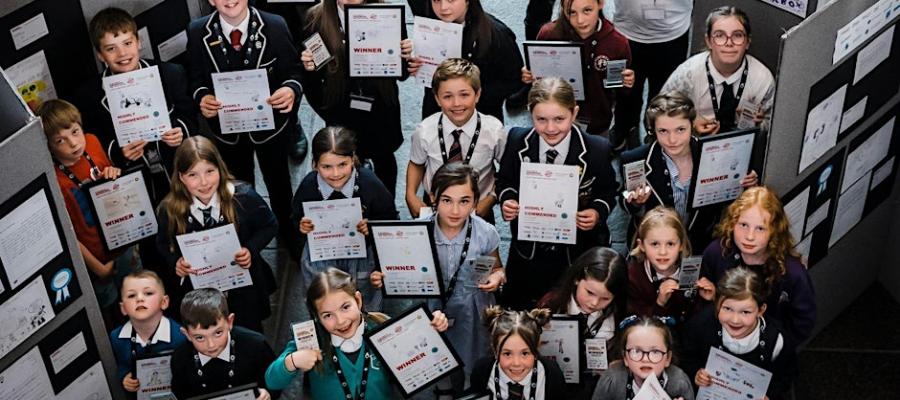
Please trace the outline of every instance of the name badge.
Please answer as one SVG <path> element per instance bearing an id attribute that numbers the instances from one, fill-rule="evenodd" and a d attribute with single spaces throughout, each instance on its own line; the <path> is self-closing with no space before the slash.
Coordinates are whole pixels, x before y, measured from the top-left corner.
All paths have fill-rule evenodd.
<path id="1" fill-rule="evenodd" d="M 152 148 L 149 146 L 145 148 L 144 154 L 148 163 L 150 167 L 151 173 L 163 173 L 165 172 L 162 166 L 162 162 L 161 157 L 159 152 L 156 148 Z"/>
<path id="2" fill-rule="evenodd" d="M 353 109 L 367 112 L 371 112 L 374 101 L 374 98 L 365 96 L 351 94 L 350 108 Z"/>
<path id="3" fill-rule="evenodd" d="M 665 9 L 659 8 L 647 7 L 642 9 L 643 15 L 644 20 L 660 20 L 665 19 L 666 15 Z"/>

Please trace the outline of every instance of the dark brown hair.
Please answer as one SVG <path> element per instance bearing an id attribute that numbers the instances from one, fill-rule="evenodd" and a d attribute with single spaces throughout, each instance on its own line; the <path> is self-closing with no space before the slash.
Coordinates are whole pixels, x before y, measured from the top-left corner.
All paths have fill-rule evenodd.
<path id="1" fill-rule="evenodd" d="M 556 36 L 578 41 L 582 40 L 580 36 L 569 20 L 570 11 L 574 0 L 562 0 L 558 3 L 560 4 L 558 18 L 553 21 L 553 30 Z M 601 20 L 604 18 L 601 5 L 600 4 L 600 0 L 595 0 L 600 9 L 598 18 Z"/>
<path id="2" fill-rule="evenodd" d="M 313 166 L 316 166 L 321 156 L 327 153 L 333 153 L 339 156 L 344 156 L 353 158 L 354 165 L 358 167 L 359 161 L 356 155 L 356 134 L 350 129 L 338 126 L 323 127 L 314 135 L 311 145 L 313 158 L 312 161 Z"/>
<path id="3" fill-rule="evenodd" d="M 183 324 L 185 328 L 197 328 L 206 329 L 217 324 L 220 319 L 229 317 L 229 310 L 226 298 L 223 293 L 216 289 L 210 288 L 202 288 L 193 290 L 187 293 L 183 299 L 180 308 L 181 315 Z"/>
<path id="4" fill-rule="evenodd" d="M 548 307 L 556 313 L 566 313 L 570 299 L 574 296 L 577 282 L 586 279 L 600 281 L 614 297 L 610 307 L 603 311 L 602 317 L 598 319 L 599 324 L 613 313 L 619 314 L 625 311 L 627 280 L 627 269 L 624 259 L 615 251 L 609 248 L 597 246 L 587 250 L 579 256 L 565 272 L 559 281 L 550 301 L 543 305 Z M 622 316 L 617 314 L 615 318 L 618 322 Z"/>
<path id="5" fill-rule="evenodd" d="M 44 101 L 37 110 L 36 114 L 41 118 L 43 127 L 45 134 L 48 138 L 59 133 L 62 130 L 71 128 L 73 124 L 82 124 L 81 112 L 72 104 L 64 100 L 56 99 Z"/>
<path id="6" fill-rule="evenodd" d="M 648 104 L 645 114 L 645 125 L 648 129 L 648 135 L 655 137 L 655 124 L 657 119 L 661 116 L 676 117 L 680 117 L 688 119 L 692 127 L 697 115 L 695 107 L 692 100 L 680 92 L 675 90 L 664 93 L 661 93 L 654 97 Z"/>
<path id="7" fill-rule="evenodd" d="M 137 26 L 135 21 L 129 13 L 119 8 L 111 7 L 102 10 L 95 15 L 91 20 L 89 27 L 90 37 L 95 50 L 100 51 L 100 40 L 107 34 L 112 34 L 114 37 L 123 34 L 132 33 L 137 40 Z"/>
<path id="8" fill-rule="evenodd" d="M 663 337 L 663 341 L 669 354 L 672 354 L 671 364 L 675 364 L 674 347 L 675 346 L 674 337 L 670 329 L 663 321 L 656 317 L 650 316 L 641 316 L 637 317 L 636 321 L 630 324 L 618 333 L 617 344 L 614 350 L 617 354 L 613 356 L 619 358 L 625 356 L 625 350 L 627 346 L 628 336 L 636 329 L 640 327 L 654 328 L 658 330 Z"/>
<path id="9" fill-rule="evenodd" d="M 535 356 L 539 356 L 540 335 L 543 327 L 550 319 L 551 311 L 546 308 L 540 308 L 529 311 L 522 311 L 504 310 L 499 306 L 491 306 L 484 310 L 484 320 L 490 332 L 491 344 L 496 358 L 506 341 L 513 335 L 519 335 Z"/>
<path id="10" fill-rule="evenodd" d="M 468 183 L 474 195 L 473 200 L 477 202 L 480 195 L 480 191 L 478 185 L 478 176 L 474 169 L 469 165 L 458 162 L 450 162 L 442 165 L 434 174 L 430 191 L 433 195 L 434 202 L 437 203 L 441 196 L 449 187 Z"/>

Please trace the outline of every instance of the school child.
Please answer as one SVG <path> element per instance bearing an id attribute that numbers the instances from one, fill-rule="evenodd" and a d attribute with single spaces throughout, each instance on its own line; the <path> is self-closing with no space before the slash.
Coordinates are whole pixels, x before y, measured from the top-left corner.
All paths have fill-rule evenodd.
<path id="1" fill-rule="evenodd" d="M 695 284 L 697 291 L 679 289 L 679 280 L 681 273 L 681 260 L 691 255 L 691 245 L 682 221 L 673 209 L 661 206 L 657 206 L 646 214 L 641 222 L 634 240 L 634 245 L 628 267 L 628 314 L 643 316 L 672 317 L 676 323 L 681 323 L 694 312 L 698 304 L 695 300 L 698 295 L 708 301 L 712 300 L 714 293 L 714 284 L 704 277 Z"/>
<path id="2" fill-rule="evenodd" d="M 391 194 L 395 194 L 397 179 L 397 164 L 394 154 L 404 140 L 401 121 L 398 81 L 406 80 L 408 73 L 406 65 L 402 65 L 402 76 L 398 78 L 350 78 L 347 57 L 347 49 L 344 43 L 344 4 L 361 4 L 382 3 L 382 0 L 324 0 L 311 7 L 306 15 L 301 38 L 305 39 L 316 33 L 320 34 L 327 49 L 334 58 L 324 66 L 315 66 L 312 50 L 303 49 L 300 57 L 305 71 L 303 75 L 303 86 L 310 105 L 325 122 L 326 126 L 343 126 L 357 133 L 359 157 L 371 163 L 375 173 Z M 405 63 L 412 53 L 412 41 L 406 38 L 406 25 L 402 24 L 401 56 Z"/>
<path id="3" fill-rule="evenodd" d="M 56 172 L 56 178 L 78 241 L 79 249 L 90 275 L 93 288 L 104 317 L 108 330 L 117 325 L 112 322 L 117 318 L 114 308 L 118 293 L 115 280 L 117 276 L 127 275 L 131 270 L 140 268 L 139 263 L 133 256 L 133 247 L 111 252 L 106 249 L 86 192 L 81 189 L 84 184 L 104 179 L 116 179 L 122 171 L 113 166 L 103 150 L 97 137 L 82 130 L 82 121 L 80 111 L 68 101 L 54 99 L 44 102 L 36 113 L 41 119 Z"/>
<path id="4" fill-rule="evenodd" d="M 272 207 L 281 228 L 281 237 L 289 241 L 296 237 L 289 225 L 291 190 L 288 156 L 291 146 L 290 130 L 296 129 L 296 107 L 302 95 L 300 80 L 301 70 L 288 26 L 281 17 L 261 11 L 247 4 L 249 0 L 211 0 L 210 4 L 217 8 L 212 13 L 194 20 L 188 26 L 187 56 L 189 63 L 189 85 L 193 100 L 210 127 L 220 152 L 237 179 L 254 186 L 255 180 L 254 153 L 259 164 Z M 266 70 L 271 96 L 265 101 L 273 107 L 275 129 L 247 133 L 221 134 L 217 111 L 224 105 L 215 96 L 211 74 L 215 73 L 255 69 Z"/>
<path id="5" fill-rule="evenodd" d="M 524 63 L 516 42 L 515 34 L 501 21 L 492 15 L 484 11 L 481 0 L 432 0 L 431 11 L 427 17 L 439 19 L 445 22 L 463 24 L 461 57 L 477 65 L 481 73 L 482 94 L 479 100 L 478 110 L 503 122 L 503 103 L 508 96 L 520 89 L 522 85 L 518 78 L 520 71 Z M 423 119 L 441 110 L 436 98 L 426 88 L 423 95 L 422 115 Z M 415 75 L 421 62 L 414 58 L 410 61 L 410 73 Z"/>
<path id="6" fill-rule="evenodd" d="M 612 362 L 609 369 L 600 377 L 593 394 L 592 400 L 633 399 L 651 373 L 655 375 L 665 392 L 673 399 L 694 400 L 694 389 L 687 374 L 673 363 L 673 354 L 674 338 L 667 325 L 657 318 L 646 316 L 638 317 L 632 316 L 621 322 L 620 345 L 618 350 L 622 352 L 622 360 Z"/>
<path id="7" fill-rule="evenodd" d="M 406 176 L 406 199 L 411 215 L 418 216 L 421 208 L 435 203 L 426 189 L 425 202 L 416 194 L 420 184 L 430 189 L 434 174 L 441 165 L 455 161 L 470 165 L 477 171 L 480 196 L 476 200 L 475 210 L 478 215 L 493 224 L 493 206 L 496 200 L 494 190 L 495 162 L 499 163 L 505 145 L 506 133 L 501 122 L 494 117 L 477 111 L 476 107 L 482 94 L 479 67 L 467 60 L 457 58 L 446 60 L 439 65 L 432 79 L 433 94 L 442 111 L 425 118 L 417 127 L 413 134 Z"/>
<path id="8" fill-rule="evenodd" d="M 520 166 L 523 162 L 573 165 L 578 167 L 579 175 L 577 224 L 578 228 L 575 245 L 540 243 L 512 238 L 506 272 L 508 281 L 503 292 L 502 304 L 517 309 L 533 307 L 556 282 L 567 266 L 585 250 L 595 246 L 609 245 L 609 232 L 606 222 L 615 200 L 617 183 L 611 165 L 609 142 L 604 137 L 584 134 L 574 123 L 579 111 L 571 85 L 559 78 L 546 78 L 535 82 L 529 94 L 529 107 L 534 128 L 511 128 L 497 176 L 496 188 L 504 220 L 510 221 L 512 232 L 517 232 L 519 207 Z"/>
<path id="9" fill-rule="evenodd" d="M 298 351 L 294 340 L 289 340 L 280 356 L 269 365 L 265 375 L 267 387 L 277 390 L 284 388 L 300 373 L 304 374 L 304 384 L 310 398 L 319 400 L 368 399 L 386 399 L 399 398 L 393 387 L 383 361 L 367 348 L 363 335 L 389 318 L 381 313 L 366 312 L 363 307 L 363 297 L 356 287 L 356 280 L 348 274 L 336 268 L 329 268 L 315 276 L 306 293 L 306 305 L 315 322 L 320 349 L 304 349 Z M 431 325 L 439 332 L 446 331 L 448 323 L 447 319 L 441 311 L 434 311 Z"/>
<path id="10" fill-rule="evenodd" d="M 702 274 L 713 282 L 719 282 L 727 270 L 739 266 L 744 266 L 760 274 L 770 289 L 768 296 L 765 301 L 769 317 L 780 322 L 786 337 L 795 347 L 811 336 L 816 320 L 815 297 L 811 279 L 794 248 L 795 242 L 789 230 L 789 223 L 781 202 L 776 193 L 766 187 L 756 187 L 747 190 L 727 208 L 717 230 L 718 240 L 710 243 L 703 253 Z"/>
<path id="11" fill-rule="evenodd" d="M 292 217 L 293 226 L 298 226 L 302 237 L 315 230 L 315 226 L 310 218 L 304 215 L 303 202 L 359 197 L 364 218 L 356 224 L 357 232 L 368 237 L 368 220 L 399 220 L 393 197 L 370 169 L 359 168 L 354 133 L 347 128 L 339 127 L 324 127 L 316 134 L 312 142 L 312 164 L 314 169 L 302 181 L 294 197 L 292 205 L 293 212 Z M 367 301 L 366 308 L 374 311 L 381 310 L 381 299 L 382 293 L 369 285 L 369 275 L 375 267 L 373 242 L 367 238 L 367 258 L 341 259 L 312 262 L 308 243 L 304 245 L 301 266 L 303 273 L 304 290 L 310 285 L 316 275 L 330 267 L 335 267 L 349 274 L 357 280 L 360 289 Z"/>
<path id="12" fill-rule="evenodd" d="M 141 384 L 135 376 L 134 366 L 137 358 L 176 349 L 187 340 L 181 331 L 181 325 L 163 315 L 163 311 L 169 307 L 169 299 L 166 294 L 163 282 L 155 272 L 148 270 L 141 270 L 129 274 L 125 277 L 122 285 L 120 307 L 122 313 L 130 320 L 110 333 L 110 339 L 117 366 L 117 375 L 126 391 L 137 392 Z"/>
<path id="13" fill-rule="evenodd" d="M 643 161 L 645 187 L 623 197 L 623 209 L 631 216 L 628 237 L 632 237 L 638 225 L 646 212 L 660 205 L 674 208 L 685 225 L 692 248 L 698 250 L 705 247 L 711 239 L 723 206 L 710 206 L 696 209 L 689 206 L 688 199 L 694 164 L 699 161 L 700 151 L 699 141 L 693 135 L 693 122 L 697 115 L 692 100 L 681 93 L 672 91 L 662 93 L 650 100 L 645 115 L 650 143 L 621 154 L 622 166 L 632 162 Z M 741 181 L 744 188 L 756 185 L 758 181 L 756 172 L 752 171 Z"/>
<path id="14" fill-rule="evenodd" d="M 224 390 L 243 385 L 255 383 L 259 393 L 257 400 L 271 400 L 265 378 L 265 370 L 275 357 L 263 334 L 234 325 L 235 313 L 229 313 L 229 307 L 224 294 L 216 289 L 202 288 L 190 292 L 185 296 L 180 309 L 184 325 L 181 329 L 188 342 L 184 343 L 175 350 L 171 360 L 172 382 L 172 393 L 179 399 L 189 398 Z"/>
<path id="15" fill-rule="evenodd" d="M 173 268 L 178 279 L 173 285 L 178 294 L 183 294 L 193 289 L 189 275 L 197 272 L 182 256 L 175 236 L 234 223 L 241 246 L 234 259 L 238 266 L 249 270 L 253 285 L 229 290 L 227 298 L 229 308 L 236 313 L 235 324 L 262 333 L 262 321 L 271 314 L 269 296 L 277 287 L 271 268 L 259 254 L 277 233 L 277 224 L 274 215 L 261 197 L 245 182 L 234 180 L 213 142 L 203 136 L 195 136 L 185 140 L 176 152 L 170 191 L 158 209 L 159 232 L 157 236 L 157 247 L 166 260 L 168 268 Z"/>
<path id="16" fill-rule="evenodd" d="M 471 378 L 471 392 L 490 395 L 493 399 L 527 399 L 542 400 L 554 398 L 565 391 L 565 380 L 559 367 L 555 361 L 540 356 L 538 351 L 542 327 L 549 321 L 551 313 L 549 309 L 535 309 L 528 311 L 505 311 L 499 306 L 493 306 L 484 310 L 484 318 L 490 331 L 492 355 L 481 359 L 475 365 Z"/>
<path id="17" fill-rule="evenodd" d="M 595 247 L 588 250 L 576 259 L 561 278 L 556 288 L 541 299 L 538 306 L 544 308 L 548 308 L 555 314 L 578 316 L 585 319 L 585 330 L 582 336 L 586 339 L 593 338 L 602 339 L 609 343 L 615 333 L 616 321 L 621 321 L 625 311 L 626 266 L 624 260 L 615 250 L 603 247 Z M 586 370 L 581 373 L 580 384 L 566 384 L 566 398 L 588 399 L 593 391 L 597 377 L 602 371 L 592 371 Z"/>
<path id="18" fill-rule="evenodd" d="M 710 374 L 704 368 L 712 346 L 774 374 L 766 393 L 769 399 L 789 398 L 786 393 L 796 372 L 796 362 L 794 348 L 778 320 L 765 314 L 768 308 L 766 302 L 768 287 L 764 277 L 747 268 L 739 267 L 727 270 L 717 284 L 716 300 L 686 324 L 683 337 L 683 365 L 687 373 L 694 378 L 694 382 L 701 387 L 711 385 Z"/>
<path id="19" fill-rule="evenodd" d="M 612 23 L 603 17 L 602 12 L 605 0 L 560 0 L 559 18 L 544 25 L 537 36 L 537 40 L 550 41 L 569 41 L 580 43 L 582 48 L 582 72 L 584 79 L 585 100 L 579 104 L 581 108 L 579 121 L 586 126 L 586 133 L 607 136 L 612 119 L 617 93 L 627 91 L 634 83 L 634 71 L 625 68 L 622 75 L 624 87 L 620 89 L 605 88 L 603 82 L 607 77 L 607 62 L 611 60 L 626 60 L 626 66 L 631 64 L 631 54 L 627 39 L 615 29 Z M 521 79 L 525 84 L 534 82 L 534 76 L 528 69 L 523 67 L 521 73 Z"/>

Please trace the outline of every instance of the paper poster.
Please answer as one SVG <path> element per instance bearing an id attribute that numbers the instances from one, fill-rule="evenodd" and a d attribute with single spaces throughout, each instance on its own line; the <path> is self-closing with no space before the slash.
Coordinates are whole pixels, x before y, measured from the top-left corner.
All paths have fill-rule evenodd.
<path id="1" fill-rule="evenodd" d="M 56 400 L 105 400 L 112 399 L 108 383 L 105 376 L 102 364 L 98 362 L 82 374 L 72 383 L 57 395 Z"/>
<path id="2" fill-rule="evenodd" d="M 172 376 L 171 353 L 166 354 L 153 357 L 143 357 L 135 361 L 136 377 L 140 383 L 140 387 L 137 393 L 137 400 L 153 400 L 155 396 L 164 393 L 170 393 L 172 389 L 171 384 Z"/>
<path id="3" fill-rule="evenodd" d="M 845 191 L 860 178 L 866 173 L 870 171 L 884 159 L 888 156 L 896 117 L 893 117 L 881 127 L 858 147 L 849 153 L 845 169 L 841 192 Z"/>
<path id="4" fill-rule="evenodd" d="M 838 200 L 832 231 L 829 241 L 829 247 L 833 246 L 861 220 L 863 213 L 868 192 L 871 175 L 871 171 L 868 171 L 844 192 L 840 196 Z"/>
<path id="5" fill-rule="evenodd" d="M 876 34 L 884 27 L 896 19 L 900 12 L 900 4 L 895 0 L 881 0 L 871 6 L 837 31 L 832 62 L 836 64 L 845 57 L 851 54 L 871 37 Z"/>
<path id="6" fill-rule="evenodd" d="M 47 191 L 42 189 L 0 219 L 0 257 L 11 287 L 15 289 L 36 272 L 64 251 L 53 218 L 53 212 L 47 197 Z"/>
<path id="7" fill-rule="evenodd" d="M 853 84 L 855 85 L 870 72 L 890 56 L 895 25 L 890 27 L 858 52 L 857 56 Z"/>
<path id="8" fill-rule="evenodd" d="M 541 355 L 555 361 L 559 366 L 563 373 L 566 383 L 579 383 L 581 374 L 580 365 L 581 356 L 580 352 L 581 346 L 581 327 L 577 318 L 567 318 L 553 317 L 549 323 L 543 327 L 540 337 L 539 351 Z"/>
<path id="9" fill-rule="evenodd" d="M 876 170 L 873 173 L 872 181 L 870 185 L 870 191 L 883 182 L 890 176 L 893 171 L 893 167 L 895 159 L 895 157 L 891 157 L 889 161 L 885 163 Z"/>
<path id="10" fill-rule="evenodd" d="M 57 98 L 57 96 L 47 60 L 44 51 L 41 50 L 36 53 L 11 66 L 5 70 L 7 76 L 31 110 L 35 111 L 44 101 Z"/>
<path id="11" fill-rule="evenodd" d="M 78 332 L 76 335 L 50 354 L 50 359 L 54 374 L 58 374 L 80 356 L 87 351 L 87 347 L 83 332 Z"/>
<path id="12" fill-rule="evenodd" d="M 809 235 L 795 246 L 795 250 L 800 254 L 801 262 L 808 268 L 810 265 L 810 256 L 811 252 L 812 240 L 813 236 Z"/>
<path id="13" fill-rule="evenodd" d="M 263 69 L 243 70 L 212 74 L 213 85 L 216 99 L 222 103 L 222 107 L 218 112 L 220 128 L 223 134 L 227 134 L 270 130 L 276 128 L 272 106 L 266 102 L 270 95 L 270 91 L 267 72 Z"/>
<path id="14" fill-rule="evenodd" d="M 428 229 L 429 221 L 418 221 L 414 223 L 388 224 L 370 223 L 370 230 L 372 234 L 380 268 L 384 275 L 384 288 L 386 296 L 442 297 L 442 276 L 431 245 L 432 239 Z"/>
<path id="15" fill-rule="evenodd" d="M 241 268 L 234 259 L 237 252 L 242 248 L 233 223 L 210 229 L 176 236 L 177 241 L 184 258 L 197 273 L 189 275 L 194 289 L 209 287 L 224 291 L 253 284 L 249 269 Z"/>
<path id="16" fill-rule="evenodd" d="M 806 187 L 801 193 L 788 202 L 784 204 L 784 210 L 790 224 L 790 232 L 795 241 L 799 241 L 803 238 L 804 228 L 809 200 L 810 187 Z"/>
<path id="17" fill-rule="evenodd" d="M 160 73 L 157 66 L 151 66 L 124 73 L 102 77 L 102 83 L 108 103 L 109 109 L 119 146 L 123 146 L 141 139 L 149 142 L 160 140 L 161 135 L 171 129 L 171 125 L 168 112 L 168 107 L 162 86 Z"/>
<path id="18" fill-rule="evenodd" d="M 9 30 L 16 50 L 20 50 L 24 47 L 49 34 L 49 30 L 43 13 L 40 13 L 35 16 Z"/>
<path id="19" fill-rule="evenodd" d="M 139 57 L 143 59 L 154 59 L 152 48 L 152 43 L 149 34 L 148 27 L 144 26 L 138 30 L 138 37 L 141 44 L 140 52 Z"/>
<path id="20" fill-rule="evenodd" d="M 358 6 L 345 8 L 346 34 L 346 40 L 349 56 L 348 60 L 350 77 L 400 77 L 403 73 L 404 64 L 402 60 L 400 47 L 404 8 L 400 6 Z"/>
<path id="21" fill-rule="evenodd" d="M 857 122 L 864 117 L 868 96 L 866 96 L 844 112 L 841 121 L 840 129 L 839 133 L 843 133 Z"/>
<path id="22" fill-rule="evenodd" d="M 39 348 L 35 346 L 23 356 L 10 365 L 7 369 L 0 373 L 0 399 L 33 400 L 46 400 L 55 398 L 52 385 L 42 360 Z"/>
<path id="23" fill-rule="evenodd" d="M 161 61 L 168 62 L 185 52 L 187 47 L 187 33 L 183 30 L 172 37 L 159 44 L 157 48 Z"/>
<path id="24" fill-rule="evenodd" d="M 843 112 L 843 105 L 847 88 L 846 84 L 815 106 L 808 114 L 802 149 L 798 174 L 802 172 L 836 145 L 838 133 Z"/>
<path id="25" fill-rule="evenodd" d="M 705 368 L 712 381 L 710 386 L 700 388 L 697 394 L 697 400 L 723 400 L 746 399 L 762 399 L 765 395 L 771 379 L 771 373 L 750 363 L 737 358 L 717 348 L 712 347 Z"/>
<path id="26" fill-rule="evenodd" d="M 579 171 L 577 166 L 533 163 L 521 163 L 519 209 L 517 236 L 519 240 L 553 243 L 575 244 L 577 231 L 576 214 L 578 210 L 578 199 Z"/>
<path id="27" fill-rule="evenodd" d="M 526 60 L 528 67 L 535 79 L 540 79 L 546 77 L 560 77 L 571 84 L 575 92 L 576 100 L 582 101 L 586 98 L 582 66 L 581 43 L 526 41 L 524 47 Z"/>
<path id="28" fill-rule="evenodd" d="M 302 204 L 304 215 L 312 220 L 315 229 L 307 235 L 310 258 L 312 262 L 340 259 L 367 258 L 365 237 L 357 231 L 357 224 L 363 219 L 360 198 L 347 198 L 345 199 L 304 202 Z"/>
<path id="29" fill-rule="evenodd" d="M 414 46 L 415 52 L 421 64 L 415 76 L 416 82 L 430 89 L 433 76 L 438 66 L 445 60 L 449 58 L 460 58 L 462 51 L 462 40 L 463 24 L 444 22 L 440 20 L 415 16 L 413 28 L 415 41 Z"/>
<path id="30" fill-rule="evenodd" d="M 829 199 L 811 214 L 807 218 L 806 224 L 805 231 L 804 235 L 809 235 L 817 226 L 828 218 L 828 214 L 830 210 L 831 199 Z M 797 239 L 795 236 L 795 240 Z"/>
<path id="31" fill-rule="evenodd" d="M 807 14 L 808 0 L 759 0 L 765 3 L 788 12 L 797 16 L 801 18 L 805 18 Z"/>
<path id="32" fill-rule="evenodd" d="M 0 324 L 0 359 L 7 354 L 54 318 L 55 314 L 47 294 L 46 287 L 42 278 L 38 277 L 0 305 L 0 315 L 4 316 L 5 323 Z M 1 395 L 0 398 L 8 398 Z"/>
<path id="33" fill-rule="evenodd" d="M 312 349 L 316 350 L 319 349 L 319 345 L 314 321 L 311 320 L 292 324 L 291 327 L 296 347 L 298 350 L 305 349 Z"/>

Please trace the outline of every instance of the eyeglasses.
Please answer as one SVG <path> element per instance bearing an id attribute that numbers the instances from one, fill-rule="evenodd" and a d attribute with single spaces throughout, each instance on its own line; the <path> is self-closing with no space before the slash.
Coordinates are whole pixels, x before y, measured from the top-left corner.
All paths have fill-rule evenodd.
<path id="1" fill-rule="evenodd" d="M 721 46 L 725 45 L 728 42 L 729 38 L 734 45 L 741 45 L 745 43 L 747 39 L 747 34 L 742 31 L 737 31 L 730 35 L 729 35 L 721 31 L 717 31 L 712 33 L 711 37 L 714 44 Z"/>
<path id="2" fill-rule="evenodd" d="M 636 362 L 640 362 L 646 357 L 648 361 L 655 364 L 660 362 L 668 352 L 660 350 L 656 350 L 644 351 L 637 348 L 629 348 L 631 349 L 626 349 L 626 353 L 629 359 Z"/>

